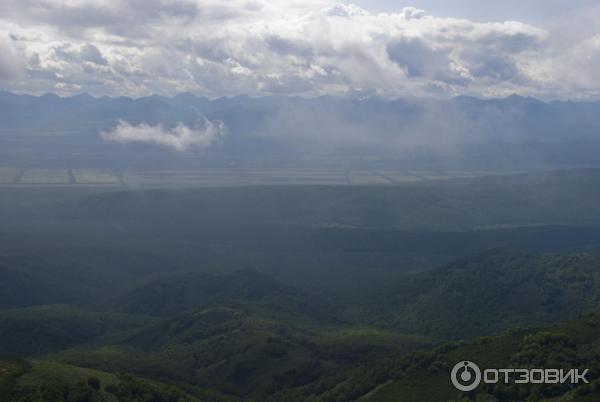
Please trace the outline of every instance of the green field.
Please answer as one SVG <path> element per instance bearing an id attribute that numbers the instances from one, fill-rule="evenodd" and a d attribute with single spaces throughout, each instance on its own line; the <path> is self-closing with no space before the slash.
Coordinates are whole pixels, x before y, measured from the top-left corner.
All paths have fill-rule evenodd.
<path id="1" fill-rule="evenodd" d="M 81 184 L 120 184 L 119 178 L 110 170 L 79 169 L 74 169 L 73 175 L 74 174 L 76 183 Z"/>

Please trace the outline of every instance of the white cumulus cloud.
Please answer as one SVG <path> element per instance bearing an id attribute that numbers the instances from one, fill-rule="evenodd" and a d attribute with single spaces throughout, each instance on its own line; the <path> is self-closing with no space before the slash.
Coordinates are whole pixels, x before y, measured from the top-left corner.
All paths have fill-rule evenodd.
<path id="1" fill-rule="evenodd" d="M 152 126 L 144 123 L 137 125 L 133 125 L 123 121 L 120 121 L 117 127 L 110 131 L 103 131 L 99 134 L 103 140 L 120 143 L 143 143 L 154 144 L 170 148 L 180 152 L 192 149 L 197 150 L 205 150 L 222 139 L 225 134 L 225 125 L 221 122 L 214 122 L 204 119 L 203 127 L 199 128 L 194 128 L 180 123 L 173 128 L 166 128 L 161 125 Z"/>

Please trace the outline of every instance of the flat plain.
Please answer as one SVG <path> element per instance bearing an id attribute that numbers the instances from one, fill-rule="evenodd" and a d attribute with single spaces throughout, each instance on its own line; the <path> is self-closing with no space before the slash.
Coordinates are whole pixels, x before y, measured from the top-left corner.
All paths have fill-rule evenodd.
<path id="1" fill-rule="evenodd" d="M 236 169 L 222 168 L 145 170 L 139 169 L 118 169 L 66 167 L 40 168 L 22 168 L 18 166 L 0 167 L 0 185 L 44 186 L 49 185 L 74 186 L 101 186 L 164 187 L 201 187 L 285 185 L 332 185 L 391 186 L 399 184 L 493 176 L 503 174 L 513 174 L 517 172 L 485 171 L 410 171 L 395 169 L 369 170 L 332 168 L 290 168 L 276 169 L 264 168 Z"/>

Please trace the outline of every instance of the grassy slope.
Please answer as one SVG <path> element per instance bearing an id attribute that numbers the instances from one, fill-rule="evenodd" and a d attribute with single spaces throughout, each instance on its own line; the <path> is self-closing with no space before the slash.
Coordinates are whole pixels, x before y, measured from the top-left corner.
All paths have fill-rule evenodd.
<path id="1" fill-rule="evenodd" d="M 78 401 L 101 402 L 200 402 L 204 401 L 217 402 L 234 402 L 237 400 L 214 392 L 195 387 L 182 388 L 175 385 L 157 382 L 126 374 L 118 374 L 78 367 L 66 364 L 41 360 L 0 360 L 0 395 L 2 401 L 21 402 L 65 402 Z"/>
<path id="2" fill-rule="evenodd" d="M 4 359 L 0 361 L 0 400 L 5 401 L 9 400 L 12 391 L 16 385 L 17 379 L 30 370 L 30 365 L 22 360 L 8 360 Z"/>
<path id="3" fill-rule="evenodd" d="M 107 373 L 58 363 L 41 361 L 27 361 L 19 360 L 11 361 L 1 360 L 0 367 L 8 367 L 12 369 L 10 381 L 0 382 L 0 394 L 4 399 L 12 402 L 23 401 L 41 401 L 50 402 L 72 400 L 117 401 L 115 396 L 104 391 L 108 387 L 113 386 L 119 383 L 117 376 Z M 97 379 L 99 385 L 92 388 L 88 383 L 89 379 Z"/>

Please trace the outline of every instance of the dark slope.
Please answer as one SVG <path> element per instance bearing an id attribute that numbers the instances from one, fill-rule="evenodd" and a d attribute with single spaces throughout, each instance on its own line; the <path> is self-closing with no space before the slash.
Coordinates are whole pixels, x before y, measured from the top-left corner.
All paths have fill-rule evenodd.
<path id="1" fill-rule="evenodd" d="M 31 306 L 41 304 L 78 303 L 96 295 L 98 291 L 95 286 L 91 284 L 90 278 L 77 278 L 72 271 L 75 267 L 68 264 L 61 264 L 46 258 L 34 256 L 12 255 L 4 256 L 0 255 L 0 308 L 7 308 Z"/>
<path id="2" fill-rule="evenodd" d="M 283 319 L 312 321 L 332 324 L 336 322 L 332 309 L 323 301 L 318 299 L 313 295 L 306 294 L 291 286 L 282 283 L 265 274 L 250 270 L 244 270 L 227 273 L 206 272 L 182 274 L 154 281 L 133 291 L 112 303 L 118 311 L 155 316 L 169 316 L 180 315 L 188 311 L 225 303 L 268 316 Z"/>
<path id="3" fill-rule="evenodd" d="M 54 352 L 82 344 L 92 344 L 100 338 L 105 336 L 109 339 L 126 336 L 151 323 L 151 319 L 139 316 L 110 314 L 90 311 L 78 307 L 66 305 L 39 305 L 34 307 L 0 310 L 0 356 L 27 357 L 38 356 L 50 352 Z"/>
<path id="4" fill-rule="evenodd" d="M 96 219 L 101 216 L 125 224 L 150 221 L 177 232 L 193 225 L 242 225 L 251 223 L 362 228 L 390 228 L 413 231 L 450 231 L 544 225 L 589 225 L 600 224 L 600 170 L 590 169 L 429 182 L 391 186 L 368 186 L 334 187 L 320 186 L 219 188 L 209 189 L 129 191 L 100 194 L 79 198 L 70 203 L 63 204 L 63 212 L 51 211 L 65 218 Z"/>

